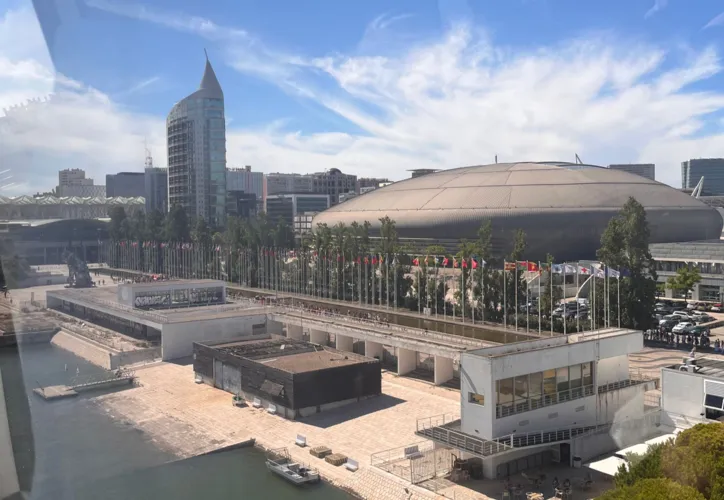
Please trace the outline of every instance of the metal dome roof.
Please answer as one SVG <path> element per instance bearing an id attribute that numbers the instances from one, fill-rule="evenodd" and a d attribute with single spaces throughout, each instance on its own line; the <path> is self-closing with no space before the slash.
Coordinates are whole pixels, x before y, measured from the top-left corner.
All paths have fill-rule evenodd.
<path id="1" fill-rule="evenodd" d="M 620 209 L 631 195 L 647 208 L 702 208 L 704 204 L 688 195 L 661 183 L 629 173 L 597 166 L 557 162 L 527 162 L 484 165 L 445 170 L 395 183 L 351 199 L 320 214 L 318 222 L 324 222 L 338 214 L 356 212 L 453 211 L 538 211 L 568 209 L 573 210 Z"/>

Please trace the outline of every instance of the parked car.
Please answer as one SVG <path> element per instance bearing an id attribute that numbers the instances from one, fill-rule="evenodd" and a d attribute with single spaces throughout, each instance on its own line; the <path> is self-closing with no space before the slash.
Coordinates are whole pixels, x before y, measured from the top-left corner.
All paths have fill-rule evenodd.
<path id="1" fill-rule="evenodd" d="M 673 327 L 674 327 L 678 324 L 678 320 L 662 320 L 659 324 L 660 328 L 667 332 L 672 331 Z"/>
<path id="2" fill-rule="evenodd" d="M 672 332 L 677 334 L 681 334 L 686 333 L 686 330 L 691 327 L 696 326 L 692 323 L 687 321 L 682 321 L 673 327 Z"/>
<path id="3" fill-rule="evenodd" d="M 690 314 L 686 311 L 674 311 L 672 314 L 672 315 L 679 316 L 683 318 L 689 318 Z"/>
<path id="4" fill-rule="evenodd" d="M 665 322 L 672 322 L 675 324 L 681 321 L 682 319 L 680 316 L 676 315 L 666 315 L 659 321 L 661 327 Z"/>
<path id="5" fill-rule="evenodd" d="M 686 304 L 686 309 L 691 310 L 695 310 L 699 305 L 699 303 L 697 302 L 690 302 Z"/>
<path id="6" fill-rule="evenodd" d="M 699 325 L 695 325 L 687 328 L 684 333 L 688 334 L 697 335 L 703 335 L 708 336 L 709 334 L 709 329 L 705 327 Z"/>
<path id="7" fill-rule="evenodd" d="M 696 314 L 692 316 L 692 319 L 697 323 L 707 323 L 715 320 L 716 319 L 707 314 L 703 313 L 704 314 Z"/>

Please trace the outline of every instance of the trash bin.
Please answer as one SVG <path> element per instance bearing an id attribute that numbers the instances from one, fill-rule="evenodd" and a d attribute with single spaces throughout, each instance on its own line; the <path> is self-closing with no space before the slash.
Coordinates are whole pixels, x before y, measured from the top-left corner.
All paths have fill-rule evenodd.
<path id="1" fill-rule="evenodd" d="M 581 468 L 582 466 L 582 461 L 580 457 L 576 456 L 574 456 L 573 459 L 573 467 L 576 468 Z"/>

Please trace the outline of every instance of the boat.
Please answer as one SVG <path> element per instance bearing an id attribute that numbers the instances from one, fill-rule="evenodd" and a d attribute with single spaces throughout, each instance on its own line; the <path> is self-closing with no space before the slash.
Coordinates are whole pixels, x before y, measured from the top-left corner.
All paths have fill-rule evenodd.
<path id="1" fill-rule="evenodd" d="M 266 453 L 266 465 L 269 470 L 282 477 L 293 484 L 300 485 L 310 483 L 316 483 L 320 481 L 320 476 L 318 470 L 304 464 L 293 462 L 290 456 L 287 448 L 271 449 Z"/>

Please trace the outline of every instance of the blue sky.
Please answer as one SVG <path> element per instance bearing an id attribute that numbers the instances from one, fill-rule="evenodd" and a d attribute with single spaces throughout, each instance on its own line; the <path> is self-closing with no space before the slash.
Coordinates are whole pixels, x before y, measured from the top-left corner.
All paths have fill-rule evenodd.
<path id="1" fill-rule="evenodd" d="M 141 3 L 112 0 L 38 1 L 0 0 L 0 108 L 54 92 L 54 100 L 25 131 L 6 144 L 5 166 L 14 169 L 17 184 L 7 189 L 11 193 L 52 187 L 58 167 L 81 166 L 97 179 L 114 170 L 139 170 L 143 164 L 143 141 L 148 142 L 158 165 L 165 165 L 163 120 L 174 103 L 198 87 L 206 48 L 225 92 L 229 166 L 249 164 L 257 170 L 309 172 L 334 167 L 363 176 L 405 177 L 407 169 L 421 167 L 447 168 L 491 162 L 496 153 L 501 160 L 573 159 L 576 153 L 590 163 L 656 162 L 659 180 L 678 186 L 680 162 L 693 156 L 724 156 L 724 83 L 720 55 L 724 49 L 724 4 L 719 0 L 640 0 L 597 2 L 566 0 L 315 1 L 224 1 L 159 0 Z"/>

